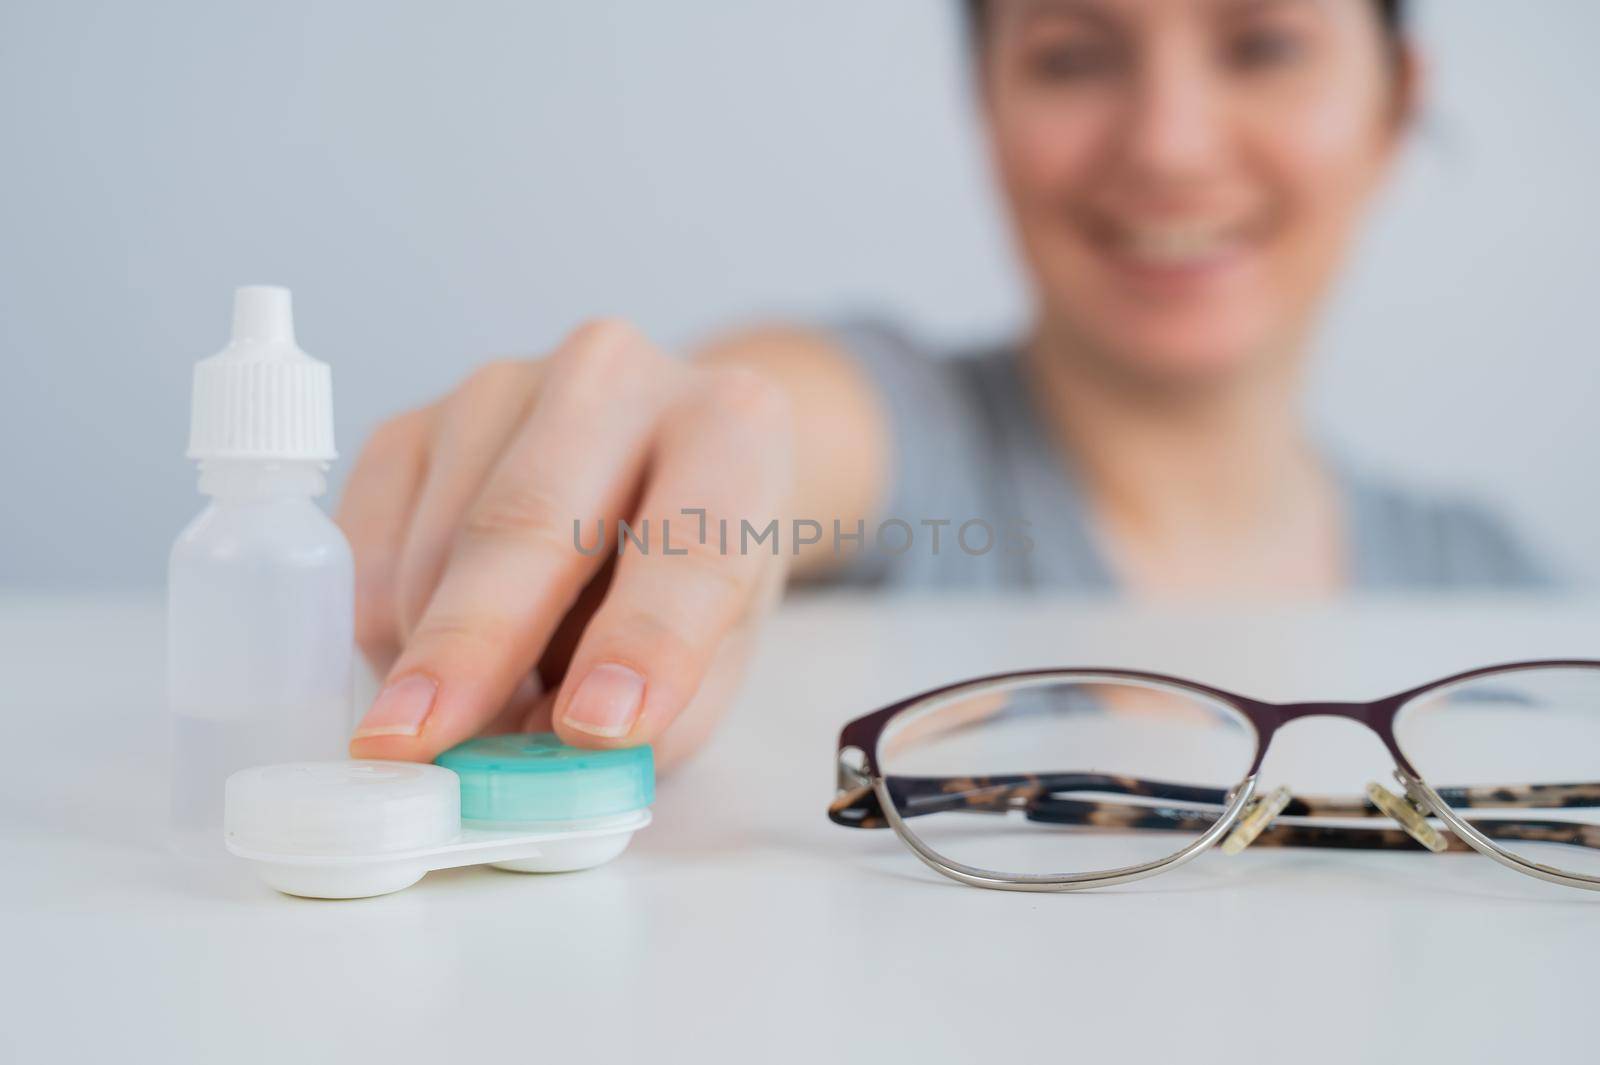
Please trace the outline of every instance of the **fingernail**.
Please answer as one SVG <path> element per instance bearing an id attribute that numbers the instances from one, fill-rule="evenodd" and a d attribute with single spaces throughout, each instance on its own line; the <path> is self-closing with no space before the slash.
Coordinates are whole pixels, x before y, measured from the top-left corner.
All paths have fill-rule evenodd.
<path id="1" fill-rule="evenodd" d="M 564 723 L 573 728 L 600 737 L 617 738 L 627 734 L 640 713 L 646 682 L 641 675 L 628 667 L 607 663 L 594 668 L 580 684 L 563 717 Z"/>
<path id="2" fill-rule="evenodd" d="M 437 681 L 423 674 L 413 674 L 384 687 L 354 734 L 355 738 L 379 736 L 417 736 L 433 706 L 438 688 Z"/>

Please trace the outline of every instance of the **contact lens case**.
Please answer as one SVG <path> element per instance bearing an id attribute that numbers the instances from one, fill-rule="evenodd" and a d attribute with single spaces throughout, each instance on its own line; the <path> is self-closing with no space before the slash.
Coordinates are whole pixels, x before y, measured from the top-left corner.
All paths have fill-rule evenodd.
<path id="1" fill-rule="evenodd" d="M 226 781 L 224 827 L 227 850 L 251 862 L 265 883 L 287 894 L 321 898 L 357 898 L 385 894 L 407 888 L 430 870 L 482 864 L 519 872 L 563 872 L 590 868 L 615 858 L 626 848 L 634 832 L 650 823 L 654 781 L 650 747 L 594 751 L 570 747 L 549 733 L 483 736 L 446 751 L 433 765 L 373 760 L 295 763 L 256 767 L 235 773 Z"/>

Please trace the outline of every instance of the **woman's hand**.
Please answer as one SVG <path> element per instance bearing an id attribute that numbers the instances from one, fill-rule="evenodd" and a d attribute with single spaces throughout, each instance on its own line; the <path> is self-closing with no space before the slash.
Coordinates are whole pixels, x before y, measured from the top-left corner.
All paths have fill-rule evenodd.
<path id="1" fill-rule="evenodd" d="M 372 436 L 351 477 L 338 514 L 357 561 L 357 642 L 387 681 L 350 743 L 355 757 L 424 760 L 480 732 L 553 729 L 567 742 L 596 748 L 654 743 L 664 764 L 699 743 L 732 693 L 752 624 L 782 590 L 790 546 L 719 549 L 718 522 L 784 525 L 793 502 L 793 432 L 786 392 L 759 372 L 739 366 L 676 362 L 627 325 L 603 320 L 580 328 L 546 360 L 494 362 L 476 371 L 445 399 L 387 422 Z M 618 519 L 649 532 L 649 549 L 618 552 Z M 672 554 L 662 551 L 665 523 L 670 523 Z M 605 528 L 605 551 L 594 551 L 599 526 Z"/>

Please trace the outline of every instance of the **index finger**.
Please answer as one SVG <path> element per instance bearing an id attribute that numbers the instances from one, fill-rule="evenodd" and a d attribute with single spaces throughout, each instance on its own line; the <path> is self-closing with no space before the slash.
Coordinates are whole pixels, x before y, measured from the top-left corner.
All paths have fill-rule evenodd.
<path id="1" fill-rule="evenodd" d="M 477 733 L 504 706 L 604 558 L 578 550 L 576 522 L 598 519 L 610 526 L 625 513 L 645 461 L 650 437 L 666 398 L 664 384 L 675 367 L 631 329 L 607 323 L 581 330 L 552 358 L 549 376 L 532 409 L 468 513 L 439 584 L 380 693 L 352 739 L 354 757 L 425 760 Z"/>

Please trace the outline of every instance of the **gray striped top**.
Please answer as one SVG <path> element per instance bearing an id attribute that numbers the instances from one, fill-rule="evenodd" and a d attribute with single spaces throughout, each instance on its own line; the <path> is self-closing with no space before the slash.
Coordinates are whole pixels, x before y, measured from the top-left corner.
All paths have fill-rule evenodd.
<path id="1" fill-rule="evenodd" d="M 1116 580 L 1093 535 L 1083 499 L 1028 394 L 1014 351 L 1000 349 L 952 358 L 936 358 L 899 333 L 880 324 L 857 322 L 836 327 L 831 334 L 857 359 L 881 393 L 890 416 L 893 460 L 892 489 L 878 522 L 867 524 L 867 549 L 837 577 L 840 583 L 910 588 L 1046 588 L 1094 593 L 1115 593 Z M 1496 514 L 1472 501 L 1419 494 L 1334 463 L 1343 495 L 1348 572 L 1355 590 L 1539 589 L 1553 586 L 1553 577 Z M 1032 546 L 1022 549 L 1008 531 L 1023 528 Z M 959 527 L 976 518 L 988 524 L 972 524 L 958 543 Z M 933 532 L 941 535 L 937 552 L 932 549 Z M 875 530 L 882 531 L 882 544 L 874 548 Z M 881 525 L 898 518 L 906 527 Z M 948 521 L 936 529 L 924 521 Z"/>

